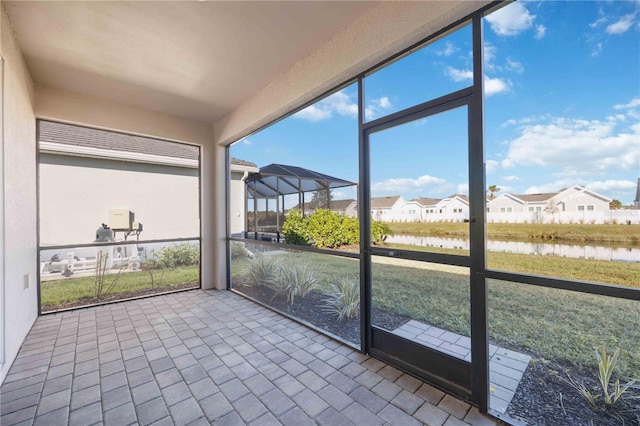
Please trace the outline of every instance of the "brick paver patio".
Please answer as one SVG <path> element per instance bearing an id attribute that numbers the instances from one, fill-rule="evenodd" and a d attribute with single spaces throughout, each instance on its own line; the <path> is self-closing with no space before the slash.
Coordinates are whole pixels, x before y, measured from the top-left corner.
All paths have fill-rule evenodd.
<path id="1" fill-rule="evenodd" d="M 516 392 L 518 386 L 531 359 L 528 355 L 493 345 L 489 345 L 490 366 L 490 408 L 504 414 Z M 471 358 L 471 342 L 470 338 L 433 326 L 415 320 L 411 320 L 391 332 L 393 333 L 429 347 L 470 362 Z"/>
<path id="2" fill-rule="evenodd" d="M 330 425 L 354 424 L 367 425 L 492 425 L 496 424 L 465 403 L 382 362 L 373 359 L 231 292 L 194 290 L 186 292 L 45 316 L 38 318 L 0 390 L 2 425 L 29 424 L 56 425 L 130 424 L 157 425 L 239 424 Z"/>

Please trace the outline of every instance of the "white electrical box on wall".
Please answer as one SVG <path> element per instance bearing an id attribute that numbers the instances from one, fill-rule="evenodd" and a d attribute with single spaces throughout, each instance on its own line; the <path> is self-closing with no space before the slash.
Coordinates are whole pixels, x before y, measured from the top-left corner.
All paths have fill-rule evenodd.
<path id="1" fill-rule="evenodd" d="M 110 228 L 113 230 L 131 230 L 133 225 L 134 219 L 134 213 L 126 209 L 109 209 L 109 219 L 108 223 Z"/>

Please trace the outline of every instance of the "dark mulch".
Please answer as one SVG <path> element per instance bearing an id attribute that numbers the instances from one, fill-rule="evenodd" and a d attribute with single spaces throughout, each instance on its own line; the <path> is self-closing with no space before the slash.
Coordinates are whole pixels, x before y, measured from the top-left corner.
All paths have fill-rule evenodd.
<path id="1" fill-rule="evenodd" d="M 553 362 L 537 360 L 531 361 L 513 399 L 508 408 L 507 415 L 512 418 L 529 424 L 540 425 L 592 425 L 596 426 L 640 425 L 640 399 L 623 399 L 618 401 L 611 411 L 601 408 L 592 408 L 589 404 L 568 381 L 568 374 L 572 377 L 574 381 L 584 383 L 588 389 L 600 388 L 597 378 L 597 367 L 594 360 L 594 366 L 592 370 L 582 368 L 563 366 Z M 630 389 L 624 394 L 628 397 L 635 396 L 640 398 L 640 391 Z"/>
<path id="2" fill-rule="evenodd" d="M 184 284 L 138 290 L 126 292 L 122 292 L 106 295 L 98 299 L 94 298 L 86 298 L 71 302 L 55 305 L 43 305 L 41 309 L 43 313 L 48 313 L 76 308 L 85 307 L 118 301 L 122 301 L 151 295 L 170 292 L 196 288 L 199 288 L 199 283 L 186 283 Z"/>
<path id="3" fill-rule="evenodd" d="M 275 292 L 271 288 L 264 286 L 252 286 L 241 278 L 234 279 L 234 289 L 252 298 L 290 315 L 308 322 L 315 326 L 352 343 L 360 344 L 360 316 L 339 321 L 336 317 L 322 311 L 324 296 L 317 292 L 311 292 L 306 297 L 296 299 L 293 304 L 288 304 L 285 298 L 279 295 L 274 297 Z M 389 312 L 374 309 L 372 313 L 376 325 L 385 329 L 392 330 L 407 322 L 409 318 Z"/>

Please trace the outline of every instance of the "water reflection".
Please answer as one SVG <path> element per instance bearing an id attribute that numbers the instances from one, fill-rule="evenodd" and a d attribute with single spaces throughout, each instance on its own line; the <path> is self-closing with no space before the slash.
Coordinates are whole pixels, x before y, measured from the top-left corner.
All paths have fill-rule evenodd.
<path id="1" fill-rule="evenodd" d="M 503 252 L 536 255 L 549 255 L 572 258 L 580 258 L 629 262 L 640 262 L 640 247 L 631 248 L 584 245 L 575 245 L 548 243 L 539 243 L 512 241 L 496 241 L 488 240 L 487 249 L 494 252 Z M 428 247 L 469 250 L 469 240 L 465 239 L 430 237 L 406 235 L 395 235 L 387 237 L 386 242 L 393 244 L 401 244 Z"/>

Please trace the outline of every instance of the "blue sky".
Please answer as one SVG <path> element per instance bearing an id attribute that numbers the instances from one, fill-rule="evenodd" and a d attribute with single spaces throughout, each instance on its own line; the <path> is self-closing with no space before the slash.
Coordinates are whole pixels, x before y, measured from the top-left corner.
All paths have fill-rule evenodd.
<path id="1" fill-rule="evenodd" d="M 564 2 L 515 2 L 485 18 L 485 129 L 487 185 L 498 185 L 503 192 L 522 193 L 553 192 L 572 185 L 584 185 L 597 192 L 628 204 L 633 201 L 640 170 L 640 1 Z M 372 192 L 374 196 L 401 195 L 408 199 L 418 196 L 438 198 L 467 191 L 466 108 L 462 108 L 372 135 L 371 143 Z M 298 165 L 357 182 L 358 175 L 357 88 L 354 84 L 286 119 L 241 141 L 232 147 L 232 156 L 254 162 L 260 166 L 275 163 Z M 469 86 L 472 74 L 471 30 L 465 27 L 365 78 L 365 104 L 367 119 L 376 118 Z M 333 198 L 355 198 L 354 191 L 336 190 Z"/>

